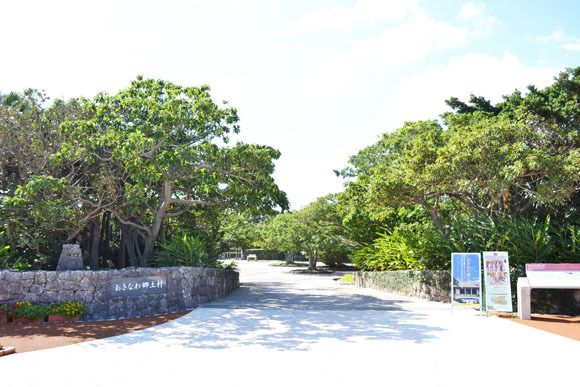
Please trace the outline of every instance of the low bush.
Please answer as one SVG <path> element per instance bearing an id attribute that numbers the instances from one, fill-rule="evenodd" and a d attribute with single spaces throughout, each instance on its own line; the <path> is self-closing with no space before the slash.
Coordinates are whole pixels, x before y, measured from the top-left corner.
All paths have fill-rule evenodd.
<path id="1" fill-rule="evenodd" d="M 484 216 L 463 216 L 452 219 L 445 227 L 445 235 L 431 225 L 415 223 L 401 225 L 380 235 L 373 244 L 365 246 L 354 253 L 353 261 L 361 270 L 374 271 L 397 270 L 438 270 L 449 269 L 451 252 L 508 251 L 512 270 L 521 271 L 526 263 L 541 263 L 580 262 L 580 226 L 575 224 L 559 224 L 552 222 L 549 216 L 542 220 L 535 218 L 496 218 Z"/>
<path id="2" fill-rule="evenodd" d="M 30 302 L 26 301 L 22 301 L 15 304 L 10 308 L 10 312 L 12 319 L 19 318 L 27 318 L 31 320 L 35 320 L 39 318 L 43 318 L 47 316 L 48 312 L 47 306 L 43 305 L 34 304 Z"/>

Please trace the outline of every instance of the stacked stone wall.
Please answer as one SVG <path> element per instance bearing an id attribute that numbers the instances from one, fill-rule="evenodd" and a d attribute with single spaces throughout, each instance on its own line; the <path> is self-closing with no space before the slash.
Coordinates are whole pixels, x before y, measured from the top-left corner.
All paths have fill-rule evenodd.
<path id="1" fill-rule="evenodd" d="M 239 286 L 239 273 L 221 270 L 186 267 L 176 267 L 174 268 L 134 268 L 105 271 L 27 271 L 23 272 L 7 271 L 0 271 L 0 303 L 12 303 L 23 301 L 46 304 L 53 302 L 83 301 L 87 310 L 80 320 L 87 321 L 148 316 L 183 311 L 228 295 Z M 159 277 L 164 285 L 163 292 L 149 291 L 139 295 L 124 296 L 115 291 L 112 281 L 123 279 L 128 281 L 146 277 Z"/>
<path id="2" fill-rule="evenodd" d="M 357 272 L 354 276 L 354 282 L 356 286 L 367 287 L 399 294 L 407 296 L 443 302 L 450 302 L 450 271 L 446 270 L 440 271 L 422 271 L 402 270 L 400 271 L 370 272 Z"/>
<path id="3" fill-rule="evenodd" d="M 446 270 L 440 271 L 420 271 L 402 270 L 400 271 L 370 272 L 359 272 L 354 274 L 354 282 L 356 286 L 373 288 L 379 290 L 395 293 L 407 296 L 450 303 L 450 271 Z M 580 315 L 580 290 L 544 289 L 532 289 L 531 313 L 554 314 L 571 315 L 575 316 Z M 514 311 L 517 311 L 516 288 L 512 285 L 512 299 Z"/>

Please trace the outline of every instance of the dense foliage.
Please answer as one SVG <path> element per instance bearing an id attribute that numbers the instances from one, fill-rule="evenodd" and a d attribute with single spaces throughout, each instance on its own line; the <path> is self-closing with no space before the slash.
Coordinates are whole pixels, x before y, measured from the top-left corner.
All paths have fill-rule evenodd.
<path id="1" fill-rule="evenodd" d="M 552 85 L 541 91 L 531 86 L 526 96 L 517 91 L 495 106 L 483 98 L 472 96 L 468 104 L 452 97 L 447 103 L 454 111 L 442 114 L 442 121 L 423 121 L 406 123 L 402 128 L 384 134 L 378 142 L 362 150 L 350 159 L 350 166 L 338 173 L 346 179 L 346 189 L 340 196 L 339 205 L 347 221 L 353 218 L 375 227 L 375 240 L 358 250 L 353 257 L 355 263 L 366 270 L 435 269 L 448 268 L 450 252 L 507 250 L 515 267 L 527 262 L 580 262 L 578 247 L 580 183 L 580 67 L 562 72 Z"/>
<path id="2" fill-rule="evenodd" d="M 285 252 L 290 263 L 293 252 L 308 255 L 312 269 L 319 255 L 330 264 L 339 264 L 348 254 L 356 265 L 365 270 L 449 269 L 451 253 L 465 251 L 509 251 L 514 270 L 520 270 L 525 262 L 580 262 L 579 240 L 580 222 L 580 67 L 562 72 L 552 85 L 542 90 L 530 86 L 526 96 L 517 90 L 496 106 L 482 97 L 472 95 L 468 103 L 452 97 L 447 102 L 452 111 L 441 114 L 441 120 L 409 122 L 399 129 L 384 133 L 378 142 L 363 149 L 350 158 L 349 166 L 335 173 L 345 179 L 345 191 L 321 198 L 298 211 L 281 214 L 260 223 L 256 234 L 256 224 L 238 222 L 234 229 L 241 235 L 253 235 L 238 244 L 248 245 L 251 241 L 258 246 Z"/>
<path id="3" fill-rule="evenodd" d="M 100 94 L 94 100 L 48 101 L 42 94 L 32 90 L 0 96 L 0 266 L 17 268 L 53 266 L 63 241 L 79 241 L 92 267 L 124 267 L 130 265 L 183 265 L 220 266 L 215 259 L 222 250 L 262 248 L 284 252 L 289 264 L 299 252 L 307 256 L 312 270 L 319 259 L 330 265 L 340 265 L 347 257 L 364 270 L 448 269 L 451 252 L 508 250 L 514 270 L 519 271 L 525 262 L 580 262 L 580 67 L 562 72 L 549 87 L 540 90 L 530 85 L 526 93 L 516 91 L 495 105 L 475 94 L 466 102 L 453 97 L 446 101 L 452 111 L 441 114 L 441 120 L 406 122 L 401 128 L 384 133 L 379 140 L 350 158 L 348 167 L 335 172 L 346 180 L 343 193 L 322 197 L 300 210 L 289 212 L 286 197 L 271 178 L 279 152 L 267 146 L 244 144 L 229 145 L 229 135 L 238 132 L 236 109 L 216 106 L 206 86 L 197 88 L 183 87 L 167 82 L 137 78 L 130 87 L 114 95 Z"/>
<path id="4" fill-rule="evenodd" d="M 239 132 L 237 111 L 233 108 L 220 107 L 211 100 L 208 87 L 183 87 L 165 81 L 137 78 L 130 87 L 114 95 L 100 94 L 92 100 L 49 101 L 41 94 L 33 91 L 0 95 L 0 220 L 10 245 L 26 263 L 35 267 L 54 267 L 62 244 L 75 241 L 81 243 L 91 267 L 149 265 L 155 251 L 163 245 L 168 231 L 174 234 L 189 233 L 206 239 L 214 246 L 219 240 L 220 213 L 226 209 L 242 210 L 254 214 L 269 214 L 288 206 L 286 197 L 273 180 L 274 162 L 281 154 L 269 146 L 239 143 L 229 146 L 229 135 Z M 208 247 L 208 252 L 215 256 L 217 252 Z"/>

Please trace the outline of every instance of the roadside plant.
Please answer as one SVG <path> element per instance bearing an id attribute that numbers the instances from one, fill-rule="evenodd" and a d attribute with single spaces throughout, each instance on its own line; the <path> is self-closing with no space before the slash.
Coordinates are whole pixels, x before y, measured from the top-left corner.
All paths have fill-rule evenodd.
<path id="1" fill-rule="evenodd" d="M 84 302 L 64 302 L 60 303 L 51 303 L 48 307 L 48 315 L 59 315 L 67 317 L 73 317 L 82 315 L 85 311 Z"/>
<path id="2" fill-rule="evenodd" d="M 17 251 L 11 251 L 11 247 L 8 243 L 4 230 L 0 234 L 0 270 L 25 270 L 30 268 L 31 266 L 26 263 L 22 261 L 22 258 L 17 256 Z"/>
<path id="3" fill-rule="evenodd" d="M 216 268 L 221 269 L 228 271 L 232 271 L 236 272 L 238 271 L 238 267 L 236 262 L 235 260 L 231 260 L 231 261 L 227 263 L 218 261 L 217 264 Z"/>
<path id="4" fill-rule="evenodd" d="M 34 304 L 28 301 L 23 301 L 15 304 L 11 307 L 10 312 L 12 316 L 12 319 L 19 318 L 27 318 L 31 320 L 35 320 L 39 318 L 43 318 L 47 316 L 47 307 L 43 305 Z"/>
<path id="5" fill-rule="evenodd" d="M 174 235 L 168 244 L 161 245 L 163 249 L 155 254 L 153 259 L 157 267 L 187 266 L 198 267 L 216 267 L 215 263 L 212 265 L 205 251 L 205 246 L 202 240 L 195 236 L 189 236 L 185 233 L 180 235 Z"/>

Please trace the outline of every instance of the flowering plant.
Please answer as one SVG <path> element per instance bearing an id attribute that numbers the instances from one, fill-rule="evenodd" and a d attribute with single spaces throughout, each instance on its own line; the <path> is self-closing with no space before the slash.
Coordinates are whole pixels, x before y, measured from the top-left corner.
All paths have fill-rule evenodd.
<path id="1" fill-rule="evenodd" d="M 4 303 L 0 303 L 0 313 L 8 313 L 10 306 L 8 304 Z"/>
<path id="2" fill-rule="evenodd" d="M 0 342 L 0 350 L 3 350 L 4 348 L 3 344 Z"/>
<path id="3" fill-rule="evenodd" d="M 18 318 L 27 318 L 31 320 L 36 320 L 36 319 L 45 317 L 47 314 L 47 307 L 43 305 L 32 304 L 31 302 L 27 301 L 23 301 L 15 304 L 9 309 L 13 319 Z"/>
<path id="4" fill-rule="evenodd" d="M 84 302 L 63 302 L 61 303 L 51 303 L 48 307 L 48 314 L 65 316 L 66 317 L 71 317 L 78 316 L 82 315 L 85 311 Z"/>

